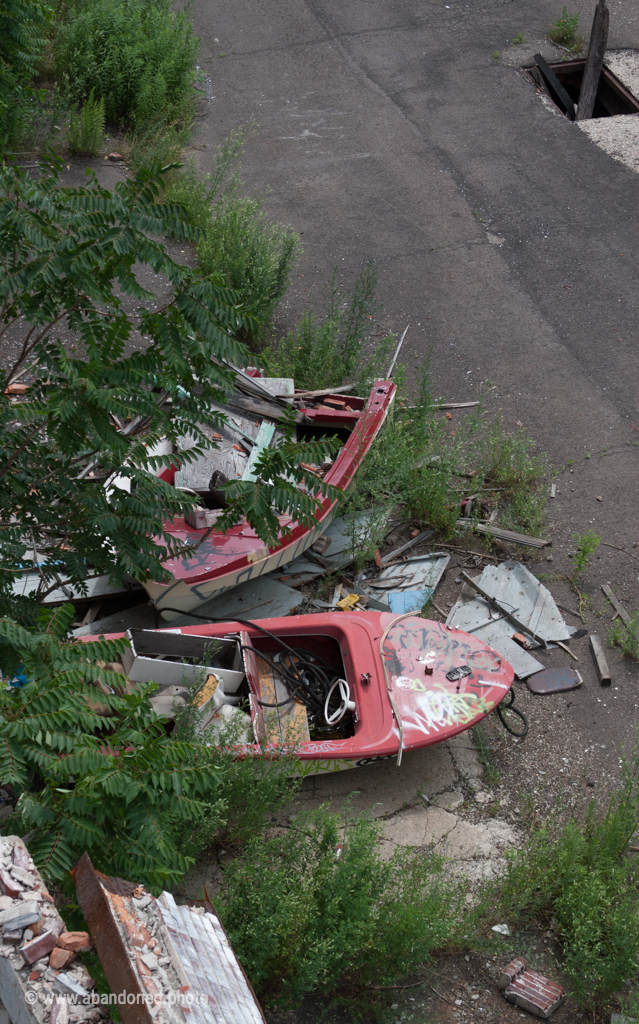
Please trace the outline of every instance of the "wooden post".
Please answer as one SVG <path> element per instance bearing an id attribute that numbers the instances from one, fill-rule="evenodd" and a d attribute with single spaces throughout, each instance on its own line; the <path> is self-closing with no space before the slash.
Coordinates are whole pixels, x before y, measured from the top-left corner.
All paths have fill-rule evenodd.
<path id="1" fill-rule="evenodd" d="M 604 0 L 598 0 L 594 15 L 585 67 L 580 91 L 576 121 L 592 118 L 592 116 L 607 42 L 609 22 L 609 11 Z"/>

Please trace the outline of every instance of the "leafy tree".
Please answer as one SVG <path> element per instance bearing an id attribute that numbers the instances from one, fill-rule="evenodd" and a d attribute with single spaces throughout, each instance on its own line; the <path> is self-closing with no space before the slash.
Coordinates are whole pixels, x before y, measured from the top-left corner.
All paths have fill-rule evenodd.
<path id="1" fill-rule="evenodd" d="M 0 0 L 0 154 L 8 143 L 12 142 L 19 130 L 21 116 L 25 113 L 25 107 L 37 95 L 29 84 L 47 40 L 48 23 L 52 15 L 52 5 L 44 0 Z"/>
<path id="2" fill-rule="evenodd" d="M 142 685 L 131 696 L 124 691 L 124 678 L 111 663 L 128 644 L 126 640 L 70 642 L 61 639 L 73 618 L 74 610 L 69 604 L 53 613 L 42 610 L 37 628 L 29 632 L 8 619 L 0 619 L 0 637 L 5 647 L 5 663 L 22 661 L 28 680 L 23 686 L 4 686 L 0 692 L 0 779 L 14 788 L 20 829 L 29 833 L 29 849 L 37 865 L 49 879 L 62 882 L 83 851 L 87 849 L 96 867 L 109 873 L 141 880 L 152 886 L 165 886 L 180 881 L 193 858 L 184 857 L 162 822 L 166 815 L 192 822 L 210 812 L 210 798 L 218 782 L 212 749 L 199 743 L 170 740 L 148 701 L 155 684 Z"/>
<path id="3" fill-rule="evenodd" d="M 15 616 L 28 613 L 28 601 L 11 597 L 13 581 L 26 565 L 37 563 L 40 579 L 35 601 L 63 582 L 81 583 L 92 575 L 164 580 L 163 560 L 181 553 L 180 543 L 165 532 L 162 522 L 182 514 L 197 501 L 157 477 L 172 456 L 154 454 L 155 446 L 164 438 L 176 446 L 187 437 L 190 450 L 180 453 L 182 463 L 197 458 L 210 443 L 200 424 L 223 423 L 225 416 L 212 412 L 211 403 L 223 401 L 235 384 L 231 364 L 245 364 L 249 353 L 234 335 L 250 326 L 251 317 L 221 280 L 177 263 L 169 255 L 160 237 L 187 242 L 198 239 L 181 206 L 158 201 L 167 170 L 143 170 L 109 192 L 90 173 L 85 187 L 60 187 L 59 166 L 53 158 L 36 180 L 14 166 L 0 169 L 0 338 L 17 355 L 0 386 L 0 609 Z M 292 443 L 290 432 L 258 461 L 256 483 L 237 482 L 229 487 L 229 506 L 216 527 L 222 530 L 245 517 L 267 544 L 280 536 L 278 513 L 310 525 L 325 487 L 319 479 L 308 489 L 309 474 L 303 463 L 317 463 L 332 446 L 326 442 Z M 139 282 L 139 270 L 146 267 L 153 271 L 168 293 L 162 301 Z M 15 396 L 17 377 L 28 369 L 33 378 L 24 395 Z"/>

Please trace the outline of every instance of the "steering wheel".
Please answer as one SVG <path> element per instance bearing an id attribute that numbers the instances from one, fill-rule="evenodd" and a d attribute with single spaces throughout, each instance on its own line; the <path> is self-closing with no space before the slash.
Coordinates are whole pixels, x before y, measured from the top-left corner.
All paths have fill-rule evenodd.
<path id="1" fill-rule="evenodd" d="M 337 678 L 330 688 L 325 701 L 324 712 L 325 721 L 329 726 L 338 724 L 347 712 L 355 710 L 356 706 L 355 702 L 350 699 L 350 689 L 348 683 L 343 679 Z M 329 706 L 332 695 L 337 687 L 339 687 L 340 695 L 340 705 L 333 713 L 329 714 Z"/>

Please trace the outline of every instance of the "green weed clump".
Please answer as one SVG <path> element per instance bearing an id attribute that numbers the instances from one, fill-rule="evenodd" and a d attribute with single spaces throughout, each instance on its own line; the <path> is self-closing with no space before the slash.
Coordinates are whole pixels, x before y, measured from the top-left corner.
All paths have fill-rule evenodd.
<path id="1" fill-rule="evenodd" d="M 129 128 L 144 125 L 159 118 L 167 124 L 188 116 L 193 92 L 196 57 L 199 44 L 186 12 L 172 12 L 170 0 L 69 0 L 65 20 L 60 26 L 54 42 L 54 61 L 57 78 L 65 87 L 69 100 L 76 103 L 84 101 L 94 91 L 96 98 L 104 100 L 106 118 L 109 123 Z"/>
<path id="2" fill-rule="evenodd" d="M 197 247 L 199 264 L 206 274 L 220 274 L 229 286 L 242 296 L 243 301 L 256 318 L 258 325 L 257 337 L 270 325 L 275 308 L 287 290 L 291 271 L 300 250 L 299 235 L 291 228 L 269 220 L 263 208 L 265 196 L 245 197 L 234 191 L 224 196 L 214 210 L 209 226 Z"/>
<path id="3" fill-rule="evenodd" d="M 82 105 L 80 111 L 73 111 L 70 118 L 68 132 L 68 143 L 70 152 L 75 155 L 94 156 L 98 155 L 104 142 L 105 114 L 105 105 L 103 97 L 98 100 L 94 99 L 93 89 L 88 98 Z"/>
<path id="4" fill-rule="evenodd" d="M 636 759 L 626 771 L 624 786 L 612 797 L 604 815 L 600 817 L 593 801 L 583 824 L 571 819 L 563 823 L 554 818 L 534 833 L 525 849 L 510 856 L 507 874 L 498 885 L 501 913 L 520 920 L 535 919 L 553 927 L 562 944 L 564 965 L 574 997 L 583 1004 L 600 1008 L 636 974 L 639 951 L 639 875 L 636 861 L 626 855 L 628 844 L 636 829 L 639 816 L 638 764 Z"/>
<path id="5" fill-rule="evenodd" d="M 347 983 L 350 990 L 374 984 L 389 984 L 424 962 L 450 939 L 463 901 L 459 888 L 445 878 L 439 861 L 433 856 L 396 852 L 388 863 L 381 860 L 379 850 L 380 826 L 360 816 L 343 827 L 340 818 L 323 807 L 311 813 L 301 814 L 271 838 L 254 840 L 225 873 L 222 891 L 215 902 L 234 948 L 259 996 L 271 1002 L 297 1006 L 305 993 L 318 990 L 329 995 Z"/>
<path id="6" fill-rule="evenodd" d="M 636 661 L 639 661 L 639 610 L 631 615 L 628 623 L 621 622 L 621 619 L 614 623 L 610 631 L 609 638 L 610 644 L 622 651 L 623 655 Z"/>
<path id="7" fill-rule="evenodd" d="M 244 306 L 253 315 L 253 323 L 247 337 L 256 342 L 260 342 L 271 323 L 274 311 L 287 289 L 291 272 L 301 250 L 299 235 L 290 227 L 269 221 L 264 209 L 266 193 L 250 197 L 243 195 L 239 167 L 239 157 L 247 139 L 247 133 L 238 130 L 233 132 L 217 152 L 211 172 L 203 177 L 192 164 L 174 173 L 166 198 L 185 206 L 190 223 L 199 228 L 200 236 L 196 246 L 199 265 L 206 275 L 217 275 L 238 294 Z"/>
<path id="8" fill-rule="evenodd" d="M 543 483 L 548 471 L 547 464 L 533 453 L 534 443 L 522 434 L 511 435 L 504 430 L 501 420 L 490 417 L 481 405 L 451 431 L 433 397 L 428 369 L 423 374 L 415 405 L 403 405 L 401 388 L 393 419 L 377 439 L 359 472 L 350 500 L 356 510 L 380 505 L 390 510 L 402 506 L 413 519 L 427 524 L 449 536 L 454 533 L 463 497 L 471 493 L 480 494 L 484 500 L 500 507 L 501 521 L 513 528 L 535 532 L 542 528 L 545 505 Z"/>
<path id="9" fill-rule="evenodd" d="M 582 536 L 577 533 L 572 534 L 572 539 L 576 546 L 576 550 L 573 563 L 573 579 L 582 574 L 587 567 L 590 556 L 595 552 L 602 539 L 592 530 L 590 530 Z"/>
<path id="10" fill-rule="evenodd" d="M 580 11 L 573 15 L 569 14 L 565 5 L 561 16 L 555 21 L 551 23 L 547 31 L 547 38 L 552 41 L 557 43 L 566 48 L 571 52 L 577 53 L 582 49 L 584 42 L 578 31 Z"/>
<path id="11" fill-rule="evenodd" d="M 364 394 L 374 379 L 385 376 L 395 336 L 391 333 L 375 347 L 372 353 L 366 353 L 366 343 L 371 319 L 379 310 L 376 294 L 378 275 L 373 263 L 368 263 L 356 280 L 351 293 L 345 292 L 340 288 L 336 270 L 331 277 L 325 295 L 323 316 L 319 316 L 308 308 L 298 326 L 278 342 L 272 342 L 261 356 L 270 374 L 276 376 L 293 376 L 297 387 L 309 390 L 339 386 L 346 381 L 355 381 L 355 393 Z"/>

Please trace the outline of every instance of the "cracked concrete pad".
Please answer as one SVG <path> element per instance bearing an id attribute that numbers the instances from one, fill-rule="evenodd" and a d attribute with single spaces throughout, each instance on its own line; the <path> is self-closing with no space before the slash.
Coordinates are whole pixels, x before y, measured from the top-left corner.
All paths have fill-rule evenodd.
<path id="1" fill-rule="evenodd" d="M 435 797 L 432 802 L 436 806 L 444 809 L 448 811 L 454 811 L 464 803 L 464 796 L 461 790 L 457 789 L 456 790 L 444 792 Z"/>
<path id="2" fill-rule="evenodd" d="M 472 742 L 468 733 L 463 733 L 447 741 L 456 768 L 466 780 L 470 788 L 475 792 L 481 790 L 484 784 L 482 779 L 483 769 L 477 751 Z"/>
<path id="3" fill-rule="evenodd" d="M 476 824 L 457 818 L 455 828 L 448 831 L 437 851 L 454 860 L 466 860 L 478 858 L 499 859 L 507 848 L 519 845 L 519 838 L 515 830 L 505 822 L 498 819 L 488 819 Z"/>
<path id="4" fill-rule="evenodd" d="M 453 763 L 447 744 L 438 744 L 419 750 L 405 752 L 400 768 L 394 758 L 374 763 L 360 768 L 308 778 L 303 781 L 299 802 L 306 806 L 327 802 L 342 806 L 348 801 L 348 805 L 354 813 L 366 811 L 377 817 L 395 813 L 403 807 L 413 803 L 421 791 L 431 798 L 437 794 L 451 789 L 457 780 Z"/>
<path id="5" fill-rule="evenodd" d="M 416 847 L 433 846 L 434 851 L 451 861 L 454 872 L 472 881 L 494 877 L 503 869 L 504 861 L 503 855 L 506 849 L 520 844 L 520 838 L 515 829 L 499 819 L 490 819 L 475 823 L 466 821 L 440 807 L 431 807 L 427 809 L 416 808 L 408 810 L 388 820 L 384 827 L 384 838 L 381 844 L 381 857 L 387 861 L 399 847 Z"/>
<path id="6" fill-rule="evenodd" d="M 397 846 L 408 846 L 421 847 L 433 844 L 437 845 L 453 830 L 457 827 L 459 820 L 456 816 L 438 807 L 410 809 L 388 820 L 384 826 L 384 834 L 387 840 Z"/>

